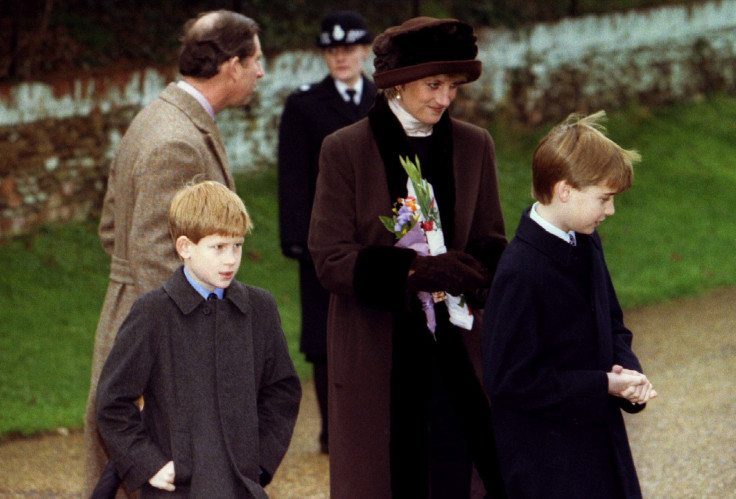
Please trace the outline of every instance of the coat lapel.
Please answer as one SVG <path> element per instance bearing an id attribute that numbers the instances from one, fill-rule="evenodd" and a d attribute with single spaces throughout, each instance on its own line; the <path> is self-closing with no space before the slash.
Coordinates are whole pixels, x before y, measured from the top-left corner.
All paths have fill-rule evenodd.
<path id="1" fill-rule="evenodd" d="M 455 172 L 455 165 L 453 161 L 452 122 L 446 113 L 434 127 L 432 138 L 430 164 L 421 164 L 423 176 L 432 184 L 439 208 L 445 240 L 448 247 L 454 242 L 455 210 L 455 198 L 465 196 L 461 191 L 456 191 Z M 399 156 L 407 157 L 413 160 L 415 155 L 402 126 L 389 107 L 384 97 L 378 97 L 369 115 L 369 120 L 385 169 L 390 195 L 391 202 L 406 195 L 407 175 L 400 162 Z"/>
<path id="2" fill-rule="evenodd" d="M 175 83 L 171 83 L 161 94 L 161 98 L 180 109 L 204 135 L 209 147 L 213 152 L 218 161 L 223 176 L 226 180 L 226 186 L 234 191 L 235 185 L 229 166 L 226 151 L 219 130 L 215 121 L 199 103 L 193 97 L 183 90 L 178 87 Z"/>
<path id="3" fill-rule="evenodd" d="M 356 108 L 346 103 L 338 91 L 332 78 L 328 76 L 318 84 L 320 98 L 324 106 L 333 110 L 335 114 L 340 116 L 344 119 L 346 123 L 356 122 L 360 115 Z"/>
<path id="4" fill-rule="evenodd" d="M 363 75 L 363 90 L 359 107 L 359 112 L 360 116 L 364 116 L 367 114 L 374 104 L 376 99 L 377 91 L 376 87 Z"/>
<path id="5" fill-rule="evenodd" d="M 378 147 L 385 170 L 390 197 L 393 203 L 397 198 L 406 196 L 407 191 L 406 187 L 407 175 L 400 164 L 399 155 L 409 157 L 412 152 L 401 125 L 390 110 L 384 98 L 376 100 L 376 105 L 369 115 L 369 122 Z"/>
<path id="6" fill-rule="evenodd" d="M 455 210 L 458 223 L 455 228 L 456 232 L 453 241 L 448 241 L 448 246 L 457 241 L 460 246 L 462 241 L 468 241 L 470 236 L 469 232 L 472 225 L 473 216 L 477 208 L 479 196 L 481 196 L 480 189 L 484 184 L 481 177 L 484 166 L 491 169 L 494 165 L 482 165 L 484 154 L 475 147 L 467 147 L 467 142 L 462 142 L 459 122 L 453 129 L 454 136 L 453 141 L 455 145 L 452 152 L 453 157 L 455 189 Z M 476 146 L 481 142 L 475 142 Z"/>

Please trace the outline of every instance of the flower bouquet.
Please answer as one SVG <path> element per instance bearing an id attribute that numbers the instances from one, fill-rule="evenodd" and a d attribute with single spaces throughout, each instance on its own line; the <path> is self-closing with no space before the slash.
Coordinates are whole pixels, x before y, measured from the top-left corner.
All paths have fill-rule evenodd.
<path id="1" fill-rule="evenodd" d="M 407 187 L 408 197 L 398 199 L 393 208 L 394 217 L 379 217 L 385 227 L 397 237 L 396 246 L 412 249 L 422 256 L 432 256 L 447 253 L 438 209 L 432 186 L 422 176 L 418 157 L 415 163 L 400 156 L 400 162 L 408 176 Z M 428 328 L 434 336 L 436 325 L 434 303 L 444 302 L 448 308 L 450 323 L 470 331 L 473 323 L 473 315 L 463 296 L 458 297 L 442 292 L 419 292 L 418 295 L 425 313 Z"/>

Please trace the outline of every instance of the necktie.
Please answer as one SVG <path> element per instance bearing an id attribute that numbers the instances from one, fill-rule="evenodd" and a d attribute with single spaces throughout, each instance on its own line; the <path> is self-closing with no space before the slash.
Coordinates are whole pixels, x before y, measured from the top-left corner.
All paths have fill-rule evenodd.
<path id="1" fill-rule="evenodd" d="M 359 106 L 358 105 L 355 100 L 356 92 L 356 90 L 352 89 L 348 89 L 347 88 L 346 93 L 348 96 L 348 103 L 357 108 Z"/>
<path id="2" fill-rule="evenodd" d="M 210 293 L 207 298 L 208 301 L 213 300 L 217 300 L 218 298 L 217 294 L 213 293 Z"/>

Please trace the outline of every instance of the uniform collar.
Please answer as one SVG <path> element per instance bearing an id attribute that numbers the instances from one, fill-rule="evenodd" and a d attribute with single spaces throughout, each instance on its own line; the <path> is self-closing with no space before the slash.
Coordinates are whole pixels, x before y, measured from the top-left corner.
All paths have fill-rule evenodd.
<path id="1" fill-rule="evenodd" d="M 350 88 L 346 83 L 340 80 L 333 78 L 334 84 L 337 90 L 346 102 L 350 99 L 346 91 Z M 355 105 L 359 104 L 361 101 L 363 89 L 363 80 L 361 76 L 355 86 L 351 88 L 355 91 Z"/>

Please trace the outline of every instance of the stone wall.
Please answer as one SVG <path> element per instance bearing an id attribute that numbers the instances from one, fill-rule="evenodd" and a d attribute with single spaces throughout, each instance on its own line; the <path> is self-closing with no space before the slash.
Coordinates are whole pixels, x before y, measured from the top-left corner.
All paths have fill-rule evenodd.
<path id="1" fill-rule="evenodd" d="M 530 124 L 559 119 L 576 110 L 612 109 L 634 100 L 648 105 L 690 98 L 713 90 L 736 92 L 736 0 L 723 0 L 692 7 L 663 8 L 605 16 L 591 16 L 519 28 L 479 30 L 479 56 L 485 67 L 481 80 L 463 88 L 452 113 L 478 123 L 498 113 Z M 98 214 L 105 185 L 106 172 L 117 143 L 136 112 L 155 97 L 168 82 L 176 78 L 175 68 L 146 68 L 138 71 L 80 75 L 16 84 L 0 84 L 0 238 L 25 233 L 40 223 L 84 218 Z M 302 83 L 319 80 L 327 71 L 318 52 L 295 50 L 265 60 L 266 76 L 258 84 L 258 94 L 248 109 L 226 110 L 217 117 L 233 170 L 240 172 L 270 166 L 275 160 L 279 118 L 285 96 Z M 372 61 L 366 62 L 366 73 L 371 74 Z"/>
<path id="2" fill-rule="evenodd" d="M 518 30 L 496 29 L 482 32 L 480 57 L 484 65 L 484 73 L 478 85 L 468 85 L 466 94 L 474 104 L 474 111 L 482 116 L 502 109 L 515 118 L 530 123 L 559 119 L 574 110 L 612 109 L 632 101 L 651 105 L 691 98 L 699 94 L 719 90 L 736 91 L 736 1 L 716 1 L 693 7 L 669 7 L 604 16 L 589 16 L 547 24 L 541 24 Z"/>

